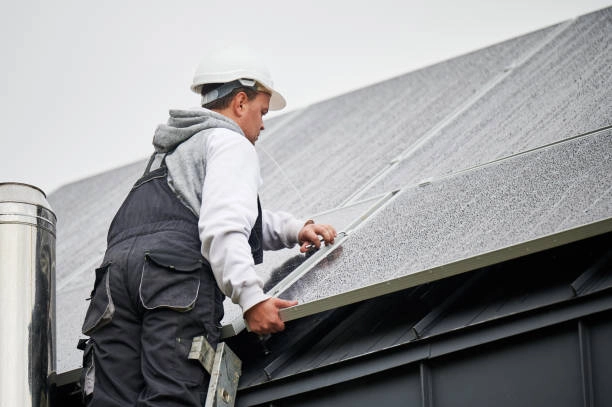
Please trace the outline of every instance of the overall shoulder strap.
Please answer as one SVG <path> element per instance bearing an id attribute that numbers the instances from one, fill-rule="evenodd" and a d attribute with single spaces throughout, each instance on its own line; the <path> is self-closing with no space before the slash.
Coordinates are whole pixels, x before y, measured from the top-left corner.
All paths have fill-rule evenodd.
<path id="1" fill-rule="evenodd" d="M 132 188 L 136 188 L 145 183 L 153 179 L 164 177 L 167 175 L 167 169 L 165 161 L 166 153 L 153 153 L 149 160 L 144 172 L 140 178 L 136 182 Z"/>
<path id="2" fill-rule="evenodd" d="M 166 167 L 165 161 L 166 155 L 166 153 L 153 153 L 150 158 L 147 165 L 145 170 L 142 176 L 146 176 L 149 172 L 153 171 L 161 167 Z"/>

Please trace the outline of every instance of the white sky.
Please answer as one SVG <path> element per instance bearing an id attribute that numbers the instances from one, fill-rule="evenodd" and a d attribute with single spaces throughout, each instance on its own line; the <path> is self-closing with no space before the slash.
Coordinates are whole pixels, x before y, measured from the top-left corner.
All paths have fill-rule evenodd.
<path id="1" fill-rule="evenodd" d="M 147 157 L 152 152 L 151 139 L 155 127 L 166 120 L 168 108 L 196 106 L 200 98 L 189 90 L 194 69 L 206 51 L 221 44 L 241 44 L 259 49 L 269 65 L 276 86 L 288 100 L 287 112 L 471 51 L 611 5 L 611 1 L 583 0 L 404 0 L 284 1 L 106 0 L 102 1 L 74 0 L 34 1 L 4 2 L 0 16 L 0 75 L 5 85 L 0 95 L 1 140 L 0 182 L 13 181 L 36 185 L 48 193 L 67 183 Z"/>

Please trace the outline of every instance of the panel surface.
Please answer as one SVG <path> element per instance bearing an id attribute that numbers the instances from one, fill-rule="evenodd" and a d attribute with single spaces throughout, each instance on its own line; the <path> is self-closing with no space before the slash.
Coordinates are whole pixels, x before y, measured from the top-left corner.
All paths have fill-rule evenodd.
<path id="1" fill-rule="evenodd" d="M 312 254 L 305 255 L 299 252 L 299 246 L 289 249 L 283 249 L 276 251 L 268 251 L 264 252 L 264 262 L 255 266 L 256 271 L 258 275 L 264 283 L 264 291 L 268 292 L 305 262 Z M 369 199 L 312 216 L 317 223 L 324 223 L 333 225 L 337 232 L 345 232 L 349 231 L 353 224 L 358 222 L 366 217 L 371 209 L 377 207 L 381 202 L 386 200 L 388 196 L 382 196 Z M 236 320 L 242 318 L 242 310 L 237 304 L 233 304 L 229 298 L 226 298 L 224 305 L 225 314 L 221 325 L 226 325 Z"/>
<path id="2" fill-rule="evenodd" d="M 425 185 L 404 190 L 351 234 L 344 243 L 285 292 L 280 297 L 299 300 L 301 304 L 291 309 L 296 312 L 308 302 L 323 300 L 335 306 L 404 288 L 403 283 L 410 280 L 414 285 L 530 253 L 562 244 L 564 238 L 554 235 L 569 230 L 570 242 L 576 228 L 599 221 L 609 230 L 612 216 L 612 131 L 605 131 L 531 152 Z M 463 269 L 452 270 L 459 263 Z"/>
<path id="3" fill-rule="evenodd" d="M 409 155 L 367 193 L 379 193 L 452 173 L 514 154 L 612 125 L 612 33 L 612 8 L 581 17 L 559 33 L 542 49 L 513 71 L 472 106 Z"/>
<path id="4" fill-rule="evenodd" d="M 270 209 L 287 210 L 303 217 L 338 206 L 373 176 L 441 120 L 450 114 L 517 59 L 542 43 L 550 32 L 549 28 L 395 78 L 312 106 L 291 117 L 283 125 L 275 126 L 270 138 L 264 135 L 258 146 L 264 182 L 262 193 L 262 205 Z"/>

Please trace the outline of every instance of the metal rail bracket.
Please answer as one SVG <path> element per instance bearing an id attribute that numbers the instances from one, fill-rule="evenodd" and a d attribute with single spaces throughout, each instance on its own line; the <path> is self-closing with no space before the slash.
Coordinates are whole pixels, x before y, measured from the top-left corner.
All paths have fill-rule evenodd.
<path id="1" fill-rule="evenodd" d="M 239 379 L 241 374 L 241 361 L 227 345 L 222 342 L 218 344 L 216 352 L 204 337 L 200 336 L 193 339 L 191 350 L 188 357 L 189 359 L 198 360 L 204 368 L 210 375 L 210 381 L 206 401 L 203 407 L 233 407 L 235 402 Z"/>

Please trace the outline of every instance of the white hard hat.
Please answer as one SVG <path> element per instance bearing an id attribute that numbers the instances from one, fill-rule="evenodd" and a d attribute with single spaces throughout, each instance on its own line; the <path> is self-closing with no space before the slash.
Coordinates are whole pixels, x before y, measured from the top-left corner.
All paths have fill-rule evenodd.
<path id="1" fill-rule="evenodd" d="M 206 84 L 220 83 L 227 84 L 225 91 L 218 89 L 202 96 L 202 105 L 221 97 L 228 93 L 237 86 L 256 86 L 253 80 L 271 94 L 269 110 L 280 110 L 286 106 L 285 98 L 273 88 L 273 83 L 269 71 L 256 54 L 250 50 L 233 48 L 225 48 L 209 53 L 201 62 L 195 72 L 191 90 L 200 95 L 202 86 Z M 229 84 L 236 81 L 235 86 Z"/>

